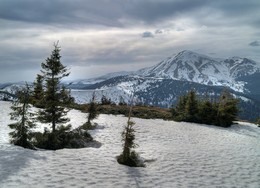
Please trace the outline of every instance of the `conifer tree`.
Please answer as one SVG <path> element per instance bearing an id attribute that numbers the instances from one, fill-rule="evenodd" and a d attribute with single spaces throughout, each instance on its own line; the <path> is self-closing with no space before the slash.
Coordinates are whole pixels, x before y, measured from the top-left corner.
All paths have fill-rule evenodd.
<path id="1" fill-rule="evenodd" d="M 44 95 L 43 85 L 44 77 L 42 75 L 38 74 L 37 73 L 36 81 L 34 83 L 34 88 L 33 93 L 31 99 L 32 97 L 32 104 L 37 107 L 42 108 L 44 107 L 43 99 Z"/>
<path id="2" fill-rule="evenodd" d="M 58 43 L 54 43 L 54 49 L 51 54 L 46 60 L 47 61 L 41 64 L 42 68 L 42 70 L 41 71 L 44 77 L 44 109 L 39 111 L 39 120 L 44 123 L 51 123 L 52 129 L 52 133 L 55 133 L 58 124 L 63 124 L 69 121 L 69 119 L 65 117 L 67 113 L 67 111 L 64 106 L 64 92 L 60 87 L 60 83 L 62 78 L 66 77 L 70 74 L 69 73 L 66 67 L 61 62 L 60 47 L 58 47 Z"/>
<path id="3" fill-rule="evenodd" d="M 196 98 L 196 94 L 193 90 L 188 93 L 186 104 L 185 107 L 185 117 L 186 121 L 191 122 L 196 122 L 197 120 L 197 116 L 196 118 L 198 111 L 198 102 Z"/>
<path id="4" fill-rule="evenodd" d="M 187 96 L 183 95 L 185 96 L 180 96 L 177 103 L 176 107 L 172 109 L 172 113 L 174 120 L 178 121 L 182 121 L 185 120 L 185 108 L 187 101 Z"/>
<path id="5" fill-rule="evenodd" d="M 233 97 L 226 89 L 220 97 L 220 100 L 218 105 L 217 114 L 217 124 L 218 126 L 227 127 L 231 126 L 233 122 L 236 118 L 239 111 L 237 106 L 238 104 L 238 100 L 233 98 Z"/>
<path id="6" fill-rule="evenodd" d="M 237 108 L 238 100 L 234 99 L 230 93 L 226 91 L 221 95 L 219 102 L 210 102 L 208 99 L 200 101 L 196 99 L 196 95 L 194 91 L 190 91 L 187 96 L 182 96 L 180 97 L 176 107 L 172 109 L 172 115 L 174 120 L 179 121 L 183 121 L 201 123 L 217 125 L 218 126 L 229 127 L 236 118 L 238 111 L 238 106 Z"/>
<path id="7" fill-rule="evenodd" d="M 18 91 L 16 95 L 17 95 L 17 100 L 14 101 L 11 107 L 12 111 L 14 112 L 10 113 L 11 116 L 11 120 L 14 120 L 18 122 L 16 122 L 8 125 L 13 131 L 9 133 L 11 137 L 11 143 L 22 147 L 31 149 L 35 149 L 31 142 L 31 129 L 35 127 L 34 123 L 30 118 L 33 114 L 29 112 L 30 105 L 29 104 L 30 91 L 28 86 L 26 83 L 26 88 L 24 88 Z"/>
<path id="8" fill-rule="evenodd" d="M 101 99 L 101 105 L 110 105 L 111 103 L 111 99 L 109 99 L 105 96 L 103 95 Z"/>
<path id="9" fill-rule="evenodd" d="M 122 131 L 123 150 L 122 154 L 117 158 L 118 163 L 132 167 L 144 167 L 145 165 L 139 159 L 139 157 L 137 153 L 133 150 L 138 145 L 134 143 L 135 137 L 135 133 L 134 126 L 135 124 L 132 120 L 131 122 L 131 117 L 133 105 L 134 91 L 133 95 L 129 111 L 127 123 L 123 132 Z"/>
<path id="10" fill-rule="evenodd" d="M 88 116 L 88 120 L 87 122 L 90 126 L 91 124 L 91 120 L 95 119 L 98 115 L 97 106 L 97 105 L 95 101 L 95 93 L 93 93 L 92 99 L 89 106 L 88 113 L 89 113 Z"/>
<path id="11" fill-rule="evenodd" d="M 71 95 L 70 90 L 66 89 L 66 88 L 63 84 L 60 91 L 60 95 L 61 101 L 63 104 L 63 105 L 67 106 L 73 103 L 74 103 L 74 99 Z"/>
<path id="12" fill-rule="evenodd" d="M 208 100 L 204 100 L 206 101 L 200 101 L 198 104 L 198 122 L 206 124 L 214 124 L 215 120 L 215 117 L 216 113 L 214 109 L 214 105 Z"/>

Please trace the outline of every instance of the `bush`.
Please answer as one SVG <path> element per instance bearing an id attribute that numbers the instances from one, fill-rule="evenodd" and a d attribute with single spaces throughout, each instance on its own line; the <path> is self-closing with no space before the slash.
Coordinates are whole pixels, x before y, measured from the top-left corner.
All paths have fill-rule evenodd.
<path id="1" fill-rule="evenodd" d="M 34 137 L 33 142 L 36 147 L 43 149 L 55 150 L 59 149 L 68 148 L 81 148 L 85 147 L 88 142 L 93 141 L 93 139 L 91 135 L 86 131 L 79 128 L 75 129 L 71 131 L 67 131 L 67 127 L 63 127 L 58 130 L 57 129 L 54 133 L 47 130 L 44 131 L 44 133 L 37 132 L 32 136 Z"/>
<path id="2" fill-rule="evenodd" d="M 85 123 L 80 127 L 84 130 L 92 130 L 96 128 L 97 126 L 97 124 L 96 123 L 92 124 L 91 122 L 87 122 Z"/>
<path id="3" fill-rule="evenodd" d="M 126 165 L 132 167 L 145 167 L 144 163 L 141 161 L 139 156 L 135 151 L 131 151 L 130 156 L 126 159 L 128 160 L 124 160 L 123 154 L 122 154 L 119 156 L 117 158 L 118 163 L 121 164 Z"/>

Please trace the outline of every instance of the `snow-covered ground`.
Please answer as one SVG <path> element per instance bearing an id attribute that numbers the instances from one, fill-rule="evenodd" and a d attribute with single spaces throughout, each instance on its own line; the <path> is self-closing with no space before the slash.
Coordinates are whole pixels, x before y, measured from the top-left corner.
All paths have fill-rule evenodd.
<path id="1" fill-rule="evenodd" d="M 9 139 L 7 134 L 10 130 L 7 125 L 11 122 L 9 119 L 10 103 L 4 102 L 0 102 L 0 188 L 13 187 L 17 188 L 60 187 L 146 187 L 232 187 L 260 187 L 260 129 L 253 124 L 245 123 L 240 123 L 227 129 L 211 126 L 186 123 L 179 123 L 171 121 L 134 119 L 136 123 L 136 142 L 140 145 L 136 150 L 144 159 L 151 160 L 147 164 L 147 168 L 131 168 L 118 164 L 115 157 L 121 153 L 121 132 L 127 120 L 124 116 L 102 115 L 94 121 L 105 128 L 91 131 L 94 139 L 102 143 L 101 148 L 67 149 L 52 151 L 33 151 L 14 146 L 8 143 Z M 74 127 L 80 125 L 85 121 L 86 115 L 77 111 L 72 110 L 69 114 Z"/>

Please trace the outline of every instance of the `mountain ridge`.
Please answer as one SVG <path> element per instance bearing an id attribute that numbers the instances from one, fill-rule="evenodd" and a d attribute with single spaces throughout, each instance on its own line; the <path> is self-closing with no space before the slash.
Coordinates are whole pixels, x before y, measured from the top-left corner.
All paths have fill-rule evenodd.
<path id="1" fill-rule="evenodd" d="M 244 58 L 235 57 L 226 59 L 212 58 L 208 56 L 185 50 L 172 57 L 169 57 L 162 61 L 158 64 L 148 68 L 144 68 L 136 72 L 136 74 L 142 76 L 147 77 L 151 77 L 171 79 L 180 80 L 184 80 L 207 85 L 212 85 L 219 86 L 223 85 L 231 88 L 237 91 L 244 92 L 243 88 L 246 83 L 239 80 L 238 78 L 242 76 L 249 75 L 253 74 L 260 71 L 259 67 L 255 61 Z"/>
<path id="2" fill-rule="evenodd" d="M 157 64 L 150 67 L 143 68 L 136 71 L 131 71 L 129 72 L 125 71 L 113 73 L 106 74 L 106 75 L 90 79 L 83 79 L 78 83 L 74 81 L 70 83 L 72 89 L 75 84 L 77 88 L 80 82 L 91 83 L 85 85 L 87 89 L 89 85 L 104 81 L 111 78 L 119 76 L 136 76 L 150 78 L 169 79 L 194 82 L 196 83 L 213 86 L 223 86 L 228 87 L 235 91 L 242 92 L 249 92 L 246 87 L 247 82 L 240 78 L 252 75 L 256 73 L 260 73 L 260 64 L 254 61 L 247 58 L 236 57 L 222 58 L 213 58 L 209 56 L 201 54 L 188 50 L 184 50 L 174 55 L 166 58 Z M 80 88 L 84 90 L 84 87 Z"/>
<path id="3" fill-rule="evenodd" d="M 164 107 L 168 108 L 175 104 L 180 96 L 185 95 L 190 89 L 195 89 L 200 98 L 204 98 L 208 95 L 212 100 L 216 100 L 224 89 L 229 89 L 232 95 L 240 100 L 240 107 L 241 109 L 240 118 L 254 120 L 260 113 L 260 90 L 259 86 L 260 74 L 260 66 L 254 61 L 246 58 L 234 57 L 224 59 L 216 58 L 212 58 L 208 56 L 185 50 L 173 56 L 167 58 L 153 66 L 135 71 L 110 73 L 100 77 L 63 83 L 72 90 L 72 95 L 78 103 L 89 103 L 92 97 L 94 91 L 96 95 L 96 100 L 99 102 L 104 95 L 116 104 L 122 101 L 130 103 L 132 94 L 135 93 L 135 104 L 150 105 Z"/>

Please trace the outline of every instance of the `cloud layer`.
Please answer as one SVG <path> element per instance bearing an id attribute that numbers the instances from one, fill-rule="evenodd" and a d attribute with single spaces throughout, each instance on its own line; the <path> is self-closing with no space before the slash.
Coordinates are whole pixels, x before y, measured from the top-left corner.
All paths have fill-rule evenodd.
<path id="1" fill-rule="evenodd" d="M 40 65 L 49 55 L 53 47 L 52 44 L 59 39 L 62 50 L 62 61 L 71 68 L 71 79 L 92 77 L 113 71 L 132 70 L 153 65 L 165 58 L 184 49 L 193 50 L 200 53 L 213 54 L 217 57 L 242 56 L 250 58 L 260 62 L 259 47 L 260 11 L 260 4 L 258 0 L 221 0 L 217 1 L 205 0 L 102 0 L 95 1 L 89 0 L 76 0 L 72 1 L 54 0 L 37 1 L 33 0 L 14 0 L 0 2 L 0 82 L 24 80 L 33 80 L 40 69 Z"/>

